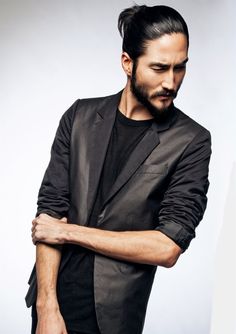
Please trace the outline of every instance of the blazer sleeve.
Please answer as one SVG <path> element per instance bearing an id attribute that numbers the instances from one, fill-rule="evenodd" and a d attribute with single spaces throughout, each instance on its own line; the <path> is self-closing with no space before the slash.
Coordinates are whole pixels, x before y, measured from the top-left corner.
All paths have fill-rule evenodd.
<path id="1" fill-rule="evenodd" d="M 43 178 L 41 186 L 39 190 L 36 217 L 41 213 L 46 213 L 56 218 L 66 217 L 69 207 L 69 171 L 70 149 L 70 142 L 72 126 L 77 103 L 74 103 L 64 114 L 61 119 L 52 145 L 50 161 Z"/>
<path id="2" fill-rule="evenodd" d="M 203 128 L 193 139 L 187 147 L 181 157 L 174 172 L 171 177 L 169 185 L 162 201 L 159 213 L 159 221 L 156 230 L 161 231 L 169 237 L 185 251 L 188 247 L 191 241 L 195 236 L 195 229 L 203 217 L 204 212 L 207 204 L 207 193 L 209 185 L 208 176 L 209 163 L 211 152 L 211 137 L 209 131 Z"/>

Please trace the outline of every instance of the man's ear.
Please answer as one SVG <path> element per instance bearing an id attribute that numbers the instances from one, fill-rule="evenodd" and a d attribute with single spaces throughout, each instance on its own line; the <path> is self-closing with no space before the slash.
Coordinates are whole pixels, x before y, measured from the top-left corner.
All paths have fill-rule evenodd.
<path id="1" fill-rule="evenodd" d="M 128 77 L 131 77 L 132 73 L 133 65 L 133 61 L 127 52 L 122 52 L 121 59 L 121 61 L 122 67 L 124 71 Z"/>

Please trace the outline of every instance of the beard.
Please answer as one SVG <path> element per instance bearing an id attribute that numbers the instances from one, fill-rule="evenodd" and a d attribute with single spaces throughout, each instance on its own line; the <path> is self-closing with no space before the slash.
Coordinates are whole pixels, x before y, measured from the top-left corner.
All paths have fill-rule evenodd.
<path id="1" fill-rule="evenodd" d="M 170 106 L 161 108 L 159 108 L 152 103 L 152 98 L 154 98 L 162 96 L 166 96 L 171 97 L 174 99 L 177 95 L 177 91 L 172 90 L 168 90 L 166 89 L 155 93 L 150 96 L 149 95 L 147 89 L 145 85 L 139 84 L 137 83 L 136 74 L 137 67 L 137 63 L 138 62 L 134 61 L 132 74 L 131 79 L 131 90 L 133 94 L 136 98 L 150 113 L 153 117 L 155 119 L 159 121 L 162 121 L 169 117 L 171 113 L 173 106 L 173 101 Z"/>

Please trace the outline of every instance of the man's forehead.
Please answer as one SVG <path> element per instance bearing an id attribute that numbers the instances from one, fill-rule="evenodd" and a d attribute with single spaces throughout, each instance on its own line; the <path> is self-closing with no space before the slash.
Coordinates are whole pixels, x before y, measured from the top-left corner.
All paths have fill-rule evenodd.
<path id="1" fill-rule="evenodd" d="M 163 58 L 163 60 L 155 61 L 150 61 L 149 64 L 151 66 L 163 66 L 167 65 L 166 66 L 170 65 L 170 61 L 169 63 L 168 59 Z M 179 61 L 176 61 L 176 65 L 179 64 L 179 65 L 183 65 L 187 63 L 189 59 L 188 57 L 184 57 L 183 59 L 182 57 L 177 60 Z"/>
<path id="2" fill-rule="evenodd" d="M 185 35 L 181 33 L 176 33 L 168 35 L 166 34 L 159 38 L 145 42 L 145 49 L 144 54 L 139 58 L 146 58 L 149 62 L 166 63 L 168 64 L 169 62 L 174 60 L 178 62 L 183 62 L 187 59 L 188 49 L 187 39 Z"/>

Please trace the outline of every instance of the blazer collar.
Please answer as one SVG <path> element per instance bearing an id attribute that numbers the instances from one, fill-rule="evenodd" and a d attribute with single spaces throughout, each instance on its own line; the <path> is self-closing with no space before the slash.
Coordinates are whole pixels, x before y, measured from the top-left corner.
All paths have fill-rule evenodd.
<path id="1" fill-rule="evenodd" d="M 120 101 L 123 90 L 122 90 L 117 93 L 117 94 L 109 96 L 104 102 L 104 103 L 100 105 L 97 111 L 97 115 L 98 115 L 97 121 L 111 119 L 115 119 L 116 112 Z M 95 125 L 97 123 L 96 121 Z"/>

